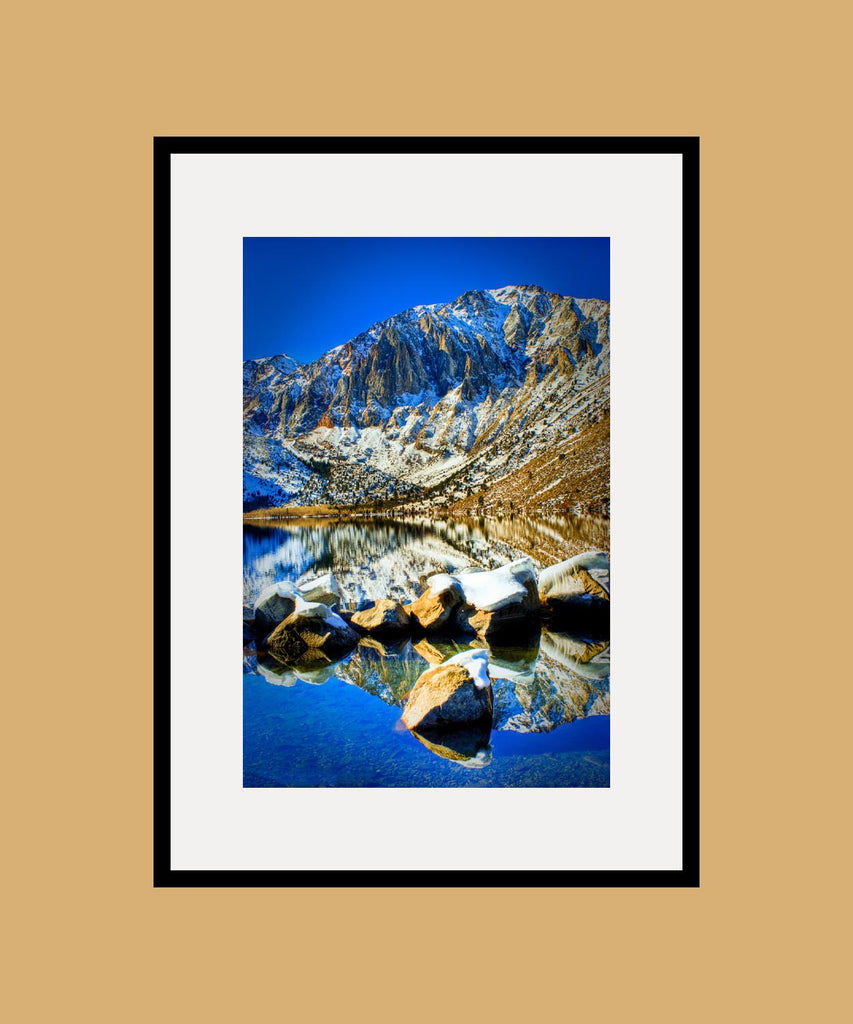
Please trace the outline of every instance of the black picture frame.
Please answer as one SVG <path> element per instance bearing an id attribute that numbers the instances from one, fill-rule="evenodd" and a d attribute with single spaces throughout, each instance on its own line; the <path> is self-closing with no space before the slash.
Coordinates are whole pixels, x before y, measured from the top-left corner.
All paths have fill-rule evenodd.
<path id="1" fill-rule="evenodd" d="M 700 875 L 699 692 L 699 137 L 321 137 L 189 137 L 155 137 L 153 141 L 153 246 L 154 468 L 154 620 L 153 739 L 153 885 L 159 887 L 698 887 Z M 683 437 L 683 602 L 682 727 L 683 733 L 682 866 L 680 870 L 242 870 L 173 870 L 171 866 L 171 763 L 170 676 L 160 669 L 170 658 L 170 418 L 170 289 L 171 157 L 175 154 L 280 154 L 284 153 L 451 154 L 555 153 L 560 154 L 678 154 L 682 157 Z"/>

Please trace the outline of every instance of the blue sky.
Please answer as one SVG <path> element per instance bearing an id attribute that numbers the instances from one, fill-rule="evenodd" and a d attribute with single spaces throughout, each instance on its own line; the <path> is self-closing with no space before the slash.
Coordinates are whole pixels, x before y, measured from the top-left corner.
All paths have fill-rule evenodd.
<path id="1" fill-rule="evenodd" d="M 344 343 L 376 323 L 415 305 L 450 301 L 467 290 L 493 288 L 514 284 L 537 284 L 550 291 L 577 297 L 609 299 L 609 238 L 255 238 L 244 238 L 243 254 L 244 359 L 285 353 L 301 362 L 311 361 L 332 347 Z"/>

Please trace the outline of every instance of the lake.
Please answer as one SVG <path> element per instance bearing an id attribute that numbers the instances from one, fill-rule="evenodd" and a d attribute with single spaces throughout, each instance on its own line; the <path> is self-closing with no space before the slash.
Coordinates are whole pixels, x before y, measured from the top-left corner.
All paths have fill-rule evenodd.
<path id="1" fill-rule="evenodd" d="M 477 639 L 406 640 L 388 643 L 366 638 L 340 662 L 296 671 L 250 646 L 244 649 L 244 787 L 456 787 L 460 786 L 601 787 L 609 786 L 609 638 L 536 629 L 520 646 L 497 648 Z M 466 567 L 493 568 L 527 554 L 540 569 L 587 549 L 609 551 L 609 521 L 572 517 L 541 521 L 516 517 L 502 520 L 291 520 L 244 526 L 243 603 L 251 605 L 265 586 L 285 579 L 295 582 L 332 570 L 344 593 L 346 609 L 361 609 L 384 597 L 410 602 L 424 590 L 427 576 Z M 493 725 L 425 739 L 409 732 L 399 721 L 406 696 L 422 672 L 469 646 L 487 649 L 494 697 Z"/>

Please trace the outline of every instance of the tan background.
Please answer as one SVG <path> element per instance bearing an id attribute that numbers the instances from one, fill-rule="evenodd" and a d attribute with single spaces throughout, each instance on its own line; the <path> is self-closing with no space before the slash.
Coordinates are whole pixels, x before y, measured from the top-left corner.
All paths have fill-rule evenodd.
<path id="1" fill-rule="evenodd" d="M 309 3 L 54 3 L 14 9 L 3 32 L 8 263 L 3 389 L 7 526 L 6 590 L 15 611 L 4 697 L 6 919 L 14 1021 L 377 1020 L 839 1020 L 848 959 L 839 927 L 849 867 L 840 826 L 850 818 L 847 792 L 841 792 L 845 681 L 831 593 L 845 532 L 832 529 L 833 483 L 850 469 L 821 463 L 833 438 L 844 436 L 849 235 L 839 185 L 850 186 L 841 147 L 850 124 L 841 101 L 845 35 L 832 4 L 734 3 L 487 4 Z M 424 891 L 152 890 L 150 855 L 151 137 L 155 134 L 698 134 L 703 138 L 703 887 L 697 891 Z M 104 553 L 135 572 L 107 601 Z"/>

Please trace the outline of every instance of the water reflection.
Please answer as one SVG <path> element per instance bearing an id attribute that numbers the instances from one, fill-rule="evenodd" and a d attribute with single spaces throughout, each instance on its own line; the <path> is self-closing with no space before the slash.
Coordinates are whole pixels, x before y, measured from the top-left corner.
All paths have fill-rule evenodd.
<path id="1" fill-rule="evenodd" d="M 466 566 L 491 569 L 526 554 L 541 568 L 588 549 L 609 550 L 609 521 L 571 516 L 540 521 L 519 516 L 502 520 L 296 520 L 244 526 L 244 557 L 243 602 L 251 605 L 264 587 L 285 578 L 295 580 L 332 570 L 344 590 L 346 608 L 361 609 L 384 597 L 410 602 L 421 593 L 426 577 L 438 572 L 454 572 Z"/>
<path id="2" fill-rule="evenodd" d="M 492 749 L 490 744 L 491 730 L 489 721 L 481 721 L 470 725 L 437 730 L 424 727 L 412 731 L 412 735 L 432 753 L 439 757 L 459 763 L 468 768 L 482 769 L 492 762 Z"/>
<path id="3" fill-rule="evenodd" d="M 489 646 L 482 638 L 407 638 L 392 642 L 366 638 L 337 663 L 318 651 L 290 664 L 266 651 L 244 650 L 244 672 L 278 688 L 283 700 L 306 684 L 322 693 L 341 686 L 370 696 L 355 713 L 337 689 L 334 698 L 285 704 L 264 730 L 247 734 L 246 749 L 255 751 L 249 779 L 283 746 L 274 736 L 299 728 L 275 777 L 274 785 L 466 785 L 475 775 L 484 785 L 608 785 L 609 757 L 599 746 L 585 761 L 576 757 L 570 774 L 564 766 L 572 743 L 569 733 L 556 747 L 547 737 L 571 723 L 609 714 L 609 637 L 553 623 L 510 646 Z M 324 571 L 333 571 L 344 594 L 343 607 L 353 611 L 386 596 L 409 602 L 422 592 L 428 575 L 470 566 L 493 568 L 526 554 L 542 567 L 590 548 L 608 549 L 607 523 L 578 519 L 535 521 L 519 517 L 501 522 L 405 521 L 354 522 L 313 520 L 244 528 L 244 602 L 251 605 L 264 586 L 286 579 L 296 582 Z M 392 708 L 395 723 L 417 678 L 428 668 L 469 647 L 487 649 L 494 699 L 493 723 L 437 732 L 428 730 L 399 734 L 390 756 L 376 730 Z M 413 779 L 417 749 L 429 753 L 433 763 L 481 770 L 434 778 L 421 766 Z M 343 747 L 335 740 L 309 754 L 312 744 L 355 727 L 361 739 Z M 501 761 L 508 756 L 515 775 Z M 524 781 L 507 782 L 506 775 Z"/>
<path id="4" fill-rule="evenodd" d="M 493 729 L 520 732 L 547 732 L 558 726 L 593 714 L 609 714 L 609 645 L 544 630 L 529 647 L 493 648 L 478 640 L 467 643 L 404 640 L 391 644 L 364 637 L 350 654 L 334 664 L 319 652 L 296 663 L 286 663 L 265 650 L 254 657 L 249 669 L 278 686 L 293 686 L 299 681 L 318 686 L 332 678 L 343 680 L 385 703 L 402 709 L 414 684 L 423 672 L 462 650 L 478 648 L 487 650 L 494 697 Z"/>

